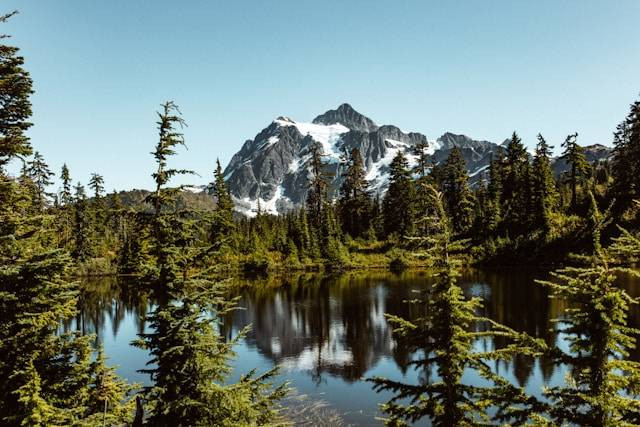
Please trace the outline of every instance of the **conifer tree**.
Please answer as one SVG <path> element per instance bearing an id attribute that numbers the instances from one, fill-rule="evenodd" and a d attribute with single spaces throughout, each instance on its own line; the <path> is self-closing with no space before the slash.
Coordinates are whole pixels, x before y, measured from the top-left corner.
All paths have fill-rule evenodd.
<path id="1" fill-rule="evenodd" d="M 75 188 L 74 203 L 74 248 L 72 252 L 73 258 L 81 262 L 89 259 L 93 255 L 92 250 L 90 223 L 87 201 L 84 186 L 78 182 Z"/>
<path id="2" fill-rule="evenodd" d="M 22 67 L 24 61 L 17 55 L 18 49 L 0 43 L 0 100 L 0 218 L 0 366 L 0 423 L 7 426 L 22 425 L 75 425 L 88 423 L 93 414 L 88 399 L 90 385 L 95 378 L 90 365 L 92 351 L 90 343 L 92 337 L 81 337 L 76 333 L 59 333 L 60 324 L 75 315 L 77 284 L 68 280 L 70 264 L 68 256 L 62 251 L 48 247 L 52 216 L 31 210 L 34 203 L 31 190 L 5 173 L 4 166 L 13 160 L 29 154 L 31 149 L 28 138 L 24 132 L 29 128 L 31 81 Z M 121 414 L 115 422 L 124 423 L 129 420 L 129 414 Z M 121 407 L 120 400 L 108 412 Z M 0 23 L 5 22 L 11 14 L 0 18 Z"/>
<path id="3" fill-rule="evenodd" d="M 233 214 L 234 204 L 225 181 L 219 160 L 217 158 L 216 163 L 216 168 L 214 174 L 214 181 L 211 185 L 213 195 L 216 201 L 215 217 L 213 221 L 210 241 L 220 243 L 230 238 L 230 235 L 234 228 Z"/>
<path id="4" fill-rule="evenodd" d="M 314 230 L 319 230 L 325 216 L 323 211 L 328 199 L 328 190 L 327 175 L 325 170 L 326 166 L 322 159 L 322 147 L 318 144 L 312 144 L 309 148 L 311 156 L 310 162 L 311 178 L 307 192 L 306 201 L 307 213 L 310 224 Z"/>
<path id="5" fill-rule="evenodd" d="M 635 398 L 640 392 L 640 363 L 629 360 L 629 352 L 636 347 L 636 337 L 640 331 L 628 326 L 629 310 L 639 302 L 615 284 L 616 277 L 615 270 L 609 267 L 608 256 L 598 242 L 595 246 L 592 266 L 585 268 L 566 268 L 554 272 L 552 280 L 538 282 L 550 288 L 553 297 L 568 300 L 570 308 L 565 309 L 566 316 L 556 320 L 569 345 L 568 350 L 556 347 L 550 353 L 557 364 L 570 366 L 566 385 L 549 387 L 544 393 L 549 402 L 546 412 L 551 421 L 559 425 L 592 425 L 603 426 L 636 425 L 640 422 L 640 402 Z M 594 229 L 594 236 L 600 235 Z"/>
<path id="6" fill-rule="evenodd" d="M 60 201 L 63 206 L 68 206 L 72 202 L 71 183 L 71 178 L 69 170 L 65 162 L 62 167 L 60 177 L 62 181 L 62 189 L 60 193 Z"/>
<path id="7" fill-rule="evenodd" d="M 402 151 L 398 151 L 390 164 L 389 179 L 389 186 L 383 201 L 382 205 L 384 220 L 384 227 L 386 235 L 397 234 L 404 237 L 413 234 L 414 229 L 415 211 L 415 190 L 410 171 L 408 169 L 408 162 Z"/>
<path id="8" fill-rule="evenodd" d="M 95 200 L 99 200 L 103 197 L 104 193 L 104 178 L 100 174 L 96 173 L 92 173 L 88 184 L 90 189 L 93 191 L 93 196 Z"/>
<path id="9" fill-rule="evenodd" d="M 340 197 L 338 202 L 338 206 L 342 231 L 354 238 L 363 237 L 369 228 L 371 200 L 367 192 L 368 183 L 365 178 L 366 173 L 360 151 L 355 147 L 351 152 L 348 161 L 348 165 L 344 175 L 344 180 L 340 190 Z"/>
<path id="10" fill-rule="evenodd" d="M 473 222 L 473 204 L 472 195 L 468 185 L 468 176 L 465 162 L 458 147 L 454 147 L 445 163 L 443 168 L 441 186 L 448 215 L 451 219 L 454 232 L 463 233 L 468 231 Z"/>
<path id="11" fill-rule="evenodd" d="M 530 189 L 529 174 L 529 164 L 528 155 L 522 141 L 516 133 L 514 132 L 507 146 L 507 152 L 504 165 L 504 169 L 505 175 L 502 181 L 502 217 L 506 223 L 509 231 L 517 235 L 524 234 L 527 230 L 526 226 L 529 215 L 528 207 L 530 206 L 529 193 Z"/>
<path id="12" fill-rule="evenodd" d="M 502 378 L 491 372 L 488 362 L 492 360 L 509 360 L 516 354 L 534 354 L 542 350 L 545 344 L 524 334 L 519 334 L 507 327 L 485 318 L 479 318 L 475 313 L 482 303 L 478 298 L 466 299 L 461 288 L 455 284 L 460 262 L 451 255 L 463 248 L 465 241 L 453 241 L 453 230 L 445 211 L 442 194 L 430 187 L 436 214 L 428 220 L 437 223 L 438 231 L 430 236 L 413 238 L 427 247 L 437 266 L 436 282 L 422 299 L 409 302 L 418 305 L 421 316 L 411 321 L 397 316 L 387 315 L 388 319 L 411 352 L 420 355 L 409 363 L 422 371 L 428 376 L 432 369 L 436 370 L 438 379 L 414 385 L 383 378 L 371 378 L 376 391 L 390 391 L 394 393 L 393 398 L 382 406 L 382 410 L 390 417 L 384 421 L 388 425 L 408 425 L 428 416 L 433 426 L 462 426 L 488 423 L 487 409 L 492 406 L 498 408 L 495 418 L 502 420 L 521 417 L 529 413 L 532 399 Z M 490 336 L 499 336 L 511 339 L 512 343 L 503 348 L 485 352 L 477 352 L 472 346 L 477 339 Z M 474 370 L 495 385 L 484 387 L 465 383 L 462 379 L 463 371 L 469 369 Z M 488 331 L 480 332 L 474 331 L 474 325 L 478 322 L 487 322 L 490 326 Z"/>
<path id="13" fill-rule="evenodd" d="M 533 202 L 534 206 L 534 225 L 542 228 L 545 236 L 548 236 L 551 231 L 551 215 L 557 204 L 557 194 L 550 160 L 552 147 L 548 144 L 541 134 L 538 134 L 538 141 L 532 167 Z"/>
<path id="14" fill-rule="evenodd" d="M 494 233 L 497 231 L 502 220 L 503 179 L 505 174 L 505 165 L 504 150 L 500 147 L 498 147 L 496 154 L 492 156 L 489 166 L 489 181 L 487 187 L 487 232 Z"/>
<path id="15" fill-rule="evenodd" d="M 49 194 L 46 190 L 52 183 L 51 178 L 55 175 L 49 169 L 48 165 L 46 164 L 42 155 L 37 151 L 35 151 L 32 160 L 27 163 L 27 173 L 31 181 L 35 185 L 34 204 L 40 210 L 44 209 L 46 202 L 46 198 Z"/>
<path id="16" fill-rule="evenodd" d="M 640 100 L 635 102 L 630 106 L 630 110 L 624 121 L 618 125 L 617 129 L 614 135 L 614 153 L 611 166 L 611 170 L 613 178 L 611 192 L 616 201 L 615 210 L 619 215 L 632 205 L 632 201 L 640 198 L 640 186 L 637 179 L 640 174 Z"/>
<path id="17" fill-rule="evenodd" d="M 153 384 L 145 389 L 144 394 L 147 401 L 147 424 L 157 426 L 226 425 L 247 425 L 268 423 L 276 415 L 274 403 L 285 394 L 284 386 L 270 390 L 270 381 L 276 371 L 272 370 L 260 376 L 249 373 L 237 383 L 227 383 L 231 371 L 230 360 L 234 355 L 232 348 L 238 338 L 227 343 L 215 328 L 223 316 L 234 308 L 235 300 L 226 299 L 226 291 L 222 285 L 207 279 L 207 271 L 193 272 L 193 268 L 209 249 L 193 245 L 197 231 L 196 222 L 190 212 L 174 210 L 179 187 L 167 187 L 172 177 L 190 172 L 168 167 L 168 158 L 175 154 L 176 147 L 185 143 L 179 128 L 184 122 L 177 107 L 171 102 L 166 102 L 158 114 L 159 141 L 154 152 L 157 168 L 153 175 L 157 188 L 147 199 L 154 209 L 147 219 L 151 229 L 152 251 L 155 257 L 149 266 L 146 279 L 156 295 L 159 304 L 148 317 L 152 332 L 142 333 L 136 345 L 148 350 L 152 357 L 148 364 L 153 366 L 143 372 L 150 374 Z"/>
<path id="18" fill-rule="evenodd" d="M 575 210 L 578 200 L 578 186 L 586 181 L 590 168 L 584 154 L 584 149 L 576 143 L 578 134 L 574 133 L 575 134 L 568 135 L 562 145 L 564 149 L 561 158 L 566 161 L 570 168 L 567 174 L 567 176 L 571 190 L 571 208 Z"/>
<path id="19" fill-rule="evenodd" d="M 2 100 L 0 120 L 0 173 L 4 173 L 6 165 L 14 158 L 24 158 L 33 152 L 28 138 L 25 133 L 33 125 L 29 121 L 32 111 L 31 107 L 30 96 L 33 92 L 32 87 L 32 81 L 29 74 L 24 67 L 24 58 L 19 55 L 19 48 L 4 44 L 0 41 L 0 76 L 2 76 L 2 85 L 0 89 L 2 96 Z M 18 12 L 14 12 L 0 16 L 0 24 L 4 24 Z M 9 38 L 9 35 L 0 35 L 0 40 Z"/>

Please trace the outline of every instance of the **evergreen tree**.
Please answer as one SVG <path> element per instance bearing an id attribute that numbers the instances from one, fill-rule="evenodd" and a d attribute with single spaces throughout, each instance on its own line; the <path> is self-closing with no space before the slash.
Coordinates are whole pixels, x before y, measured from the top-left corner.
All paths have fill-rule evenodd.
<path id="1" fill-rule="evenodd" d="M 398 151 L 390 164 L 389 179 L 389 186 L 382 205 L 384 220 L 384 229 L 387 236 L 395 233 L 401 236 L 410 236 L 414 232 L 415 208 L 415 189 L 408 166 L 408 162 L 402 151 Z"/>
<path id="2" fill-rule="evenodd" d="M 93 256 L 91 237 L 90 221 L 86 196 L 84 186 L 78 182 L 75 188 L 74 203 L 74 248 L 72 252 L 73 258 L 81 262 L 87 260 Z"/>
<path id="3" fill-rule="evenodd" d="M 590 168 L 589 164 L 585 157 L 583 148 L 577 144 L 577 139 L 578 133 L 573 133 L 575 134 L 568 135 L 562 145 L 564 149 L 561 159 L 565 160 L 570 167 L 567 176 L 571 190 L 571 208 L 575 210 L 578 200 L 578 186 L 586 181 Z"/>
<path id="4" fill-rule="evenodd" d="M 152 332 L 142 334 L 135 344 L 150 351 L 152 358 L 149 362 L 152 367 L 142 371 L 150 374 L 153 385 L 144 389 L 148 412 L 147 424 L 155 426 L 229 425 L 251 425 L 268 423 L 275 415 L 274 405 L 285 393 L 284 385 L 271 390 L 269 381 L 275 374 L 275 369 L 256 377 L 252 372 L 236 383 L 229 383 L 228 378 L 231 371 L 230 360 L 234 355 L 232 348 L 237 339 L 226 342 L 215 329 L 221 318 L 234 307 L 235 300 L 228 300 L 223 285 L 207 279 L 207 271 L 194 272 L 194 267 L 209 249 L 194 245 L 198 231 L 196 222 L 190 212 L 173 210 L 180 187 L 168 188 L 171 178 L 189 171 L 169 168 L 167 162 L 178 145 L 184 145 L 184 138 L 176 127 L 185 125 L 178 109 L 172 102 L 163 104 L 158 123 L 159 141 L 154 152 L 157 168 L 153 175 L 157 188 L 147 199 L 154 209 L 147 219 L 151 229 L 152 251 L 155 257 L 149 267 L 146 279 L 156 295 L 158 305 L 148 317 Z"/>
<path id="5" fill-rule="evenodd" d="M 370 215 L 371 201 L 367 191 L 368 183 L 365 178 L 366 173 L 360 151 L 355 147 L 351 152 L 348 161 L 348 165 L 344 175 L 344 180 L 340 190 L 340 197 L 338 203 L 339 214 L 343 232 L 354 238 L 364 237 L 370 225 Z"/>
<path id="6" fill-rule="evenodd" d="M 504 165 L 504 177 L 502 180 L 502 218 L 506 223 L 508 231 L 516 235 L 524 234 L 527 230 L 527 221 L 530 216 L 528 209 L 530 205 L 529 194 L 530 190 L 529 173 L 529 164 L 528 155 L 522 141 L 514 131 L 507 147 L 507 153 Z"/>
<path id="7" fill-rule="evenodd" d="M 516 354 L 535 354 L 543 348 L 543 343 L 490 320 L 477 317 L 474 312 L 482 305 L 478 298 L 466 299 L 461 288 L 456 284 L 459 262 L 451 255 L 462 249 L 464 242 L 452 240 L 453 230 L 444 208 L 442 194 L 431 188 L 436 215 L 428 220 L 437 223 L 438 232 L 425 238 L 415 238 L 428 247 L 437 267 L 436 283 L 430 289 L 424 299 L 410 302 L 418 305 L 420 316 L 411 321 L 397 316 L 386 315 L 410 352 L 420 355 L 409 363 L 423 371 L 427 378 L 435 368 L 438 379 L 414 385 L 383 378 L 373 378 L 375 391 L 393 391 L 394 397 L 382 406 L 382 410 L 390 417 L 384 421 L 388 425 L 408 425 L 428 416 L 433 426 L 457 426 L 476 425 L 488 423 L 487 409 L 492 406 L 498 408 L 495 419 L 506 420 L 526 416 L 531 410 L 531 398 L 499 376 L 491 372 L 488 362 L 492 360 L 509 360 Z M 513 343 L 501 349 L 485 352 L 477 352 L 472 345 L 478 339 L 492 335 L 510 338 Z M 462 378 L 464 370 L 473 370 L 494 384 L 486 387 L 464 383 Z M 491 330 L 480 332 L 472 331 L 476 322 L 488 322 Z"/>
<path id="8" fill-rule="evenodd" d="M 32 86 L 32 81 L 29 74 L 24 67 L 24 58 L 19 55 L 19 48 L 0 43 L 0 76 L 2 76 L 2 83 L 0 90 L 2 97 L 0 108 L 1 113 L 0 118 L 0 173 L 5 173 L 4 168 L 13 158 L 24 158 L 33 152 L 28 138 L 25 133 L 33 125 L 29 121 L 32 111 L 29 97 L 33 93 Z M 14 12 L 0 16 L 0 25 L 5 23 L 18 12 Z M 1 39 L 7 39 L 8 35 L 1 35 Z"/>
<path id="9" fill-rule="evenodd" d="M 213 195 L 216 201 L 215 217 L 213 221 L 211 233 L 211 242 L 216 242 L 220 243 L 229 239 L 234 227 L 233 214 L 234 204 L 225 181 L 219 160 L 216 160 L 216 168 L 214 174 L 214 181 L 211 185 Z"/>
<path id="10" fill-rule="evenodd" d="M 551 231 L 551 215 L 557 204 L 557 194 L 550 160 L 552 147 L 548 144 L 541 134 L 538 134 L 538 141 L 532 167 L 533 203 L 534 204 L 533 221 L 537 227 L 541 227 L 546 237 Z"/>
<path id="11" fill-rule="evenodd" d="M 60 177 L 62 181 L 62 189 L 60 193 L 60 201 L 63 206 L 67 206 L 72 203 L 71 182 L 71 178 L 69 170 L 65 162 L 62 167 Z"/>
<path id="12" fill-rule="evenodd" d="M 51 217 L 31 208 L 39 202 L 31 199 L 33 193 L 19 182 L 7 175 L 2 167 L 13 160 L 29 154 L 31 149 L 28 138 L 24 132 L 29 128 L 31 81 L 22 67 L 23 61 L 17 54 L 17 49 L 0 44 L 0 161 L 0 314 L 0 423 L 7 426 L 28 425 L 86 425 L 94 414 L 90 407 L 88 390 L 95 379 L 91 365 L 91 337 L 82 337 L 75 333 L 58 333 L 60 324 L 74 316 L 77 303 L 77 284 L 68 280 L 70 264 L 68 256 L 62 251 L 48 247 Z M 122 410 L 115 423 L 126 423 L 129 419 L 129 414 Z M 108 412 L 121 408 L 122 401 L 118 401 Z M 10 14 L 0 18 L 0 23 L 6 22 Z"/>
<path id="13" fill-rule="evenodd" d="M 448 215 L 451 219 L 454 232 L 463 233 L 468 231 L 473 222 L 473 201 L 471 192 L 468 185 L 468 176 L 465 162 L 458 147 L 454 147 L 451 152 L 444 165 L 441 186 Z"/>
<path id="14" fill-rule="evenodd" d="M 327 175 L 325 170 L 326 166 L 322 159 L 322 147 L 318 144 L 312 144 L 309 148 L 311 157 L 310 162 L 311 175 L 312 175 L 307 192 L 306 201 L 307 214 L 311 227 L 316 230 L 319 230 L 325 216 L 323 210 L 328 199 L 328 190 Z"/>
<path id="15" fill-rule="evenodd" d="M 497 231 L 502 220 L 502 205 L 503 179 L 505 175 L 505 163 L 504 150 L 500 147 L 498 147 L 496 154 L 492 156 L 489 166 L 489 181 L 487 187 L 487 232 L 491 234 Z"/>
<path id="16" fill-rule="evenodd" d="M 640 101 L 636 101 L 630 106 L 630 110 L 624 121 L 618 125 L 617 129 L 614 135 L 614 153 L 612 161 L 611 169 L 613 180 L 611 192 L 616 201 L 616 212 L 619 214 L 632 206 L 632 201 L 636 199 L 640 199 L 640 186 L 638 183 L 638 176 L 640 176 Z"/>
<path id="17" fill-rule="evenodd" d="M 638 302 L 615 284 L 615 271 L 609 267 L 606 253 L 598 244 L 595 250 L 595 262 L 589 268 L 567 268 L 554 272 L 552 280 L 538 282 L 550 288 L 553 297 L 567 300 L 570 308 L 565 310 L 567 316 L 555 321 L 562 326 L 561 331 L 569 345 L 568 351 L 558 347 L 550 352 L 556 363 L 570 366 L 567 385 L 547 388 L 544 393 L 549 402 L 547 413 L 552 422 L 558 424 L 606 426 L 635 425 L 640 424 L 640 402 L 633 397 L 640 393 L 640 363 L 629 360 L 629 351 L 635 348 L 636 337 L 640 331 L 628 326 L 628 316 L 631 307 Z"/>
<path id="18" fill-rule="evenodd" d="M 96 173 L 92 173 L 89 182 L 89 187 L 93 192 L 93 196 L 96 201 L 101 199 L 104 194 L 104 178 L 100 174 Z"/>
<path id="19" fill-rule="evenodd" d="M 46 204 L 46 197 L 50 194 L 45 191 L 52 183 L 51 179 L 54 175 L 49 169 L 47 164 L 45 163 L 42 155 L 37 151 L 35 151 L 32 160 L 27 163 L 27 173 L 31 181 L 35 185 L 34 203 L 37 208 L 43 210 Z"/>

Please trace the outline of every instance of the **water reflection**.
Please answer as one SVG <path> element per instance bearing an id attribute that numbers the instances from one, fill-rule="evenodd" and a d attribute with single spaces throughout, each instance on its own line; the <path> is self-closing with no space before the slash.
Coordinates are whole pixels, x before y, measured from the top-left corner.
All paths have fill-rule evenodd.
<path id="1" fill-rule="evenodd" d="M 252 328 L 243 345 L 237 365 L 245 372 L 260 362 L 266 365 L 278 363 L 294 381 L 294 385 L 309 392 L 315 389 L 337 397 L 331 403 L 347 410 L 356 410 L 367 404 L 375 411 L 377 403 L 385 401 L 388 396 L 376 395 L 361 380 L 374 374 L 414 381 L 424 380 L 419 373 L 407 367 L 411 355 L 394 335 L 384 316 L 385 311 L 411 320 L 416 317 L 418 307 L 405 303 L 430 286 L 432 281 L 428 272 L 411 271 L 398 275 L 386 272 L 349 273 L 341 275 L 301 274 L 284 277 L 273 276 L 257 279 L 232 279 L 240 288 L 240 309 L 225 319 L 222 333 L 230 337 L 250 323 Z M 147 359 L 146 354 L 128 344 L 144 327 L 144 316 L 151 303 L 146 295 L 139 293 L 136 284 L 122 279 L 104 278 L 87 282 L 80 298 L 81 308 L 77 317 L 64 327 L 96 334 L 98 342 L 108 341 L 105 347 L 108 355 L 116 355 L 116 362 L 125 368 L 120 372 L 136 381 L 145 381 L 134 372 L 143 367 Z M 549 299 L 546 289 L 534 283 L 534 278 L 546 278 L 546 272 L 528 270 L 490 271 L 468 270 L 458 280 L 467 295 L 483 297 L 484 305 L 478 314 L 495 320 L 518 331 L 542 338 L 549 344 L 559 340 L 549 319 L 561 317 L 566 307 L 563 301 Z M 565 368 L 555 366 L 548 360 L 519 356 L 511 361 L 494 366 L 496 370 L 531 393 L 539 395 L 541 385 L 562 382 Z M 632 296 L 640 296 L 639 280 L 626 275 L 619 280 Z M 505 346 L 506 342 L 485 340 L 476 344 L 488 348 Z M 352 400 L 339 398 L 356 387 L 363 395 Z M 632 326 L 640 326 L 640 314 L 635 309 L 630 316 Z M 640 353 L 637 349 L 632 356 L 637 361 Z"/>

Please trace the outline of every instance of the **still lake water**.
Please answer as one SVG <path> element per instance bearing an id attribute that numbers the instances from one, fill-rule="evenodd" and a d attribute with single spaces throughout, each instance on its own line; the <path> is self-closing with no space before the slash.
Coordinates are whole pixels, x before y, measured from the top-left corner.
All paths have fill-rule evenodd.
<path id="1" fill-rule="evenodd" d="M 403 301 L 415 298 L 433 282 L 428 272 L 409 271 L 398 275 L 388 272 L 357 272 L 338 275 L 303 274 L 252 279 L 232 279 L 242 285 L 240 309 L 227 319 L 222 333 L 231 337 L 247 325 L 253 326 L 250 333 L 236 348 L 234 379 L 254 368 L 264 371 L 276 364 L 281 366 L 281 379 L 290 381 L 295 390 L 294 397 L 287 400 L 291 415 L 301 424 L 350 425 L 377 425 L 375 417 L 380 415 L 377 405 L 391 397 L 386 393 L 375 393 L 365 378 L 379 376 L 416 383 L 426 376 L 408 366 L 411 355 L 396 341 L 383 313 L 389 313 L 411 318 L 414 311 Z M 136 291 L 135 283 L 115 278 L 101 278 L 87 281 L 80 299 L 79 315 L 65 327 L 95 334 L 109 358 L 109 364 L 118 366 L 117 372 L 131 382 L 148 384 L 148 376 L 138 373 L 148 359 L 146 352 L 129 344 L 145 329 L 144 314 L 152 308 L 152 302 Z M 563 343 L 550 320 L 562 315 L 567 303 L 549 298 L 547 290 L 535 283 L 533 279 L 549 277 L 544 271 L 518 270 L 483 271 L 467 270 L 458 280 L 468 297 L 477 296 L 484 300 L 484 306 L 478 314 L 547 341 Z M 523 385 L 529 393 L 539 395 L 542 386 L 562 383 L 567 368 L 538 359 L 518 357 L 509 363 L 501 363 L 494 368 L 515 384 Z M 633 296 L 640 296 L 640 281 L 626 276 L 619 282 Z M 476 344 L 479 349 L 490 349 L 504 344 L 485 340 Z M 640 327 L 640 311 L 634 306 L 630 324 Z M 467 372 L 464 381 L 481 383 L 472 373 Z M 635 351 L 631 358 L 640 361 L 640 351 Z"/>

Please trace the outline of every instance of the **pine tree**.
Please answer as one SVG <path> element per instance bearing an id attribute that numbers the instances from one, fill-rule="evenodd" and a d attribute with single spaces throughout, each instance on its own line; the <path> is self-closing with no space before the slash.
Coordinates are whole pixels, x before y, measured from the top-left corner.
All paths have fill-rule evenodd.
<path id="1" fill-rule="evenodd" d="M 267 424 L 275 415 L 274 404 L 286 393 L 284 386 L 270 389 L 270 381 L 277 371 L 273 370 L 256 377 L 252 372 L 237 383 L 227 383 L 231 371 L 230 360 L 234 355 L 232 348 L 238 338 L 226 343 L 216 330 L 222 317 L 235 307 L 235 300 L 227 299 L 225 286 L 207 279 L 207 271 L 194 272 L 194 267 L 209 249 L 196 246 L 197 224 L 190 212 L 173 209 L 180 187 L 168 187 L 171 178 L 189 171 L 169 168 L 167 162 L 177 146 L 184 145 L 183 136 L 176 127 L 183 126 L 184 122 L 175 104 L 168 102 L 163 104 L 158 123 L 159 141 L 154 152 L 157 168 L 153 175 L 157 189 L 146 199 L 155 209 L 146 217 L 151 230 L 152 252 L 155 256 L 148 268 L 146 280 L 155 293 L 158 305 L 148 317 L 151 333 L 141 333 L 136 345 L 148 350 L 152 357 L 149 363 L 152 367 L 142 371 L 150 375 L 153 385 L 145 388 L 144 395 L 147 401 L 148 424 L 156 426 L 225 425 Z"/>
<path id="2" fill-rule="evenodd" d="M 504 164 L 504 177 L 502 180 L 502 217 L 506 223 L 508 231 L 516 235 L 524 234 L 527 230 L 527 219 L 530 217 L 528 209 L 530 205 L 529 194 L 530 189 L 529 174 L 529 164 L 528 155 L 522 141 L 516 133 L 514 132 L 507 146 L 507 153 Z"/>
<path id="3" fill-rule="evenodd" d="M 570 308 L 565 309 L 566 316 L 555 321 L 562 326 L 561 331 L 569 345 L 568 351 L 558 347 L 550 353 L 556 363 L 570 366 L 566 385 L 547 388 L 544 393 L 549 402 L 546 413 L 554 424 L 611 426 L 640 424 L 640 401 L 634 398 L 640 393 L 640 363 L 629 360 L 629 352 L 636 347 L 636 337 L 640 331 L 627 325 L 630 308 L 637 304 L 637 300 L 629 296 L 626 291 L 615 285 L 616 275 L 614 270 L 609 267 L 608 256 L 598 243 L 595 248 L 593 265 L 587 268 L 567 268 L 553 272 L 553 280 L 537 282 L 550 288 L 553 297 L 567 300 Z"/>
<path id="4" fill-rule="evenodd" d="M 40 210 L 44 209 L 46 204 L 46 197 L 50 195 L 46 190 L 52 183 L 51 179 L 54 175 L 49 169 L 47 164 L 45 163 L 42 155 L 37 151 L 35 151 L 32 160 L 27 163 L 27 174 L 35 186 L 34 202 L 36 207 Z"/>
<path id="5" fill-rule="evenodd" d="M 214 174 L 214 181 L 211 185 L 213 195 L 216 201 L 215 218 L 214 216 L 211 232 L 210 241 L 219 243 L 219 244 L 230 239 L 230 235 L 234 228 L 233 212 L 234 204 L 225 181 L 219 160 L 216 160 L 216 168 Z"/>
<path id="6" fill-rule="evenodd" d="M 541 227 L 545 236 L 549 236 L 551 229 L 551 215 L 557 204 L 557 194 L 550 160 L 552 147 L 548 144 L 541 134 L 538 134 L 538 141 L 532 167 L 533 203 L 534 207 L 533 216 L 533 222 L 535 226 Z"/>
<path id="7" fill-rule="evenodd" d="M 447 212 L 452 222 L 454 232 L 463 233 L 468 231 L 473 222 L 473 201 L 471 192 L 468 185 L 468 176 L 465 162 L 458 147 L 454 147 L 451 152 L 444 165 L 441 186 Z"/>
<path id="8" fill-rule="evenodd" d="M 0 91 L 2 98 L 0 121 L 0 173 L 4 173 L 5 166 L 15 158 L 24 158 L 33 152 L 28 138 L 25 133 L 33 125 L 28 121 L 32 113 L 31 108 L 30 96 L 33 92 L 32 87 L 32 81 L 29 74 L 24 67 L 24 58 L 20 56 L 18 48 L 0 43 L 0 76 L 2 76 L 2 84 Z M 14 12 L 0 16 L 0 25 L 5 23 L 18 12 Z M 7 34 L 1 36 L 0 40 L 8 38 Z"/>
<path id="9" fill-rule="evenodd" d="M 93 196 L 95 200 L 99 200 L 103 198 L 104 192 L 104 178 L 100 174 L 96 173 L 92 173 L 88 184 L 90 189 L 93 191 Z"/>
<path id="10" fill-rule="evenodd" d="M 575 210 L 578 202 L 578 185 L 583 184 L 588 176 L 590 167 L 585 157 L 583 148 L 577 144 L 577 139 L 578 133 L 573 133 L 575 134 L 568 135 L 562 145 L 564 149 L 561 159 L 565 160 L 570 167 L 567 176 L 571 190 L 571 208 Z"/>
<path id="11" fill-rule="evenodd" d="M 93 256 L 92 249 L 90 223 L 87 201 L 84 186 L 78 182 L 75 188 L 74 203 L 74 248 L 72 252 L 73 258 L 81 262 L 87 260 Z"/>
<path id="12" fill-rule="evenodd" d="M 617 214 L 620 214 L 633 205 L 632 201 L 640 198 L 640 186 L 637 179 L 640 174 L 640 101 L 636 101 L 630 106 L 630 110 L 624 121 L 618 125 L 617 129 L 614 135 L 614 151 L 611 168 L 613 179 L 611 190 L 612 195 L 616 201 L 615 207 Z"/>
<path id="13" fill-rule="evenodd" d="M 348 161 L 348 165 L 344 175 L 344 180 L 340 190 L 340 197 L 338 203 L 339 214 L 343 232 L 354 238 L 364 237 L 370 225 L 370 213 L 371 201 L 367 191 L 368 183 L 365 178 L 366 173 L 360 151 L 355 147 L 351 152 Z"/>
<path id="14" fill-rule="evenodd" d="M 389 179 L 389 186 L 383 201 L 382 205 L 384 220 L 384 228 L 386 235 L 397 234 L 401 236 L 410 236 L 414 232 L 415 208 L 415 189 L 408 166 L 408 162 L 402 151 L 398 151 L 390 164 Z"/>
<path id="15" fill-rule="evenodd" d="M 60 200 L 62 205 L 65 206 L 69 205 L 72 201 L 71 184 L 71 178 L 69 170 L 65 162 L 62 167 L 60 177 L 62 181 L 62 189 L 60 193 Z"/>
<path id="16" fill-rule="evenodd" d="M 311 157 L 310 162 L 311 175 L 312 175 L 307 192 L 306 199 L 306 205 L 309 222 L 313 229 L 319 230 L 323 220 L 324 214 L 323 210 L 328 198 L 328 190 L 327 175 L 325 170 L 326 166 L 322 159 L 322 147 L 318 144 L 312 144 L 309 148 Z"/>
<path id="17" fill-rule="evenodd" d="M 92 337 L 82 337 L 75 333 L 59 333 L 59 325 L 75 314 L 77 303 L 77 284 L 69 281 L 70 260 L 62 250 L 52 249 L 45 244 L 50 241 L 52 217 L 41 212 L 33 212 L 32 192 L 4 172 L 3 166 L 15 159 L 30 154 L 29 138 L 23 133 L 29 128 L 31 81 L 22 67 L 23 61 L 17 54 L 17 49 L 0 44 L 0 97 L 2 101 L 0 108 L 0 291 L 0 385 L 0 423 L 7 426 L 22 425 L 81 425 L 92 416 L 87 397 L 89 388 L 93 379 L 90 367 Z M 128 422 L 129 418 L 128 414 L 117 418 L 118 423 Z M 5 15 L 0 22 L 5 22 L 10 15 Z M 112 409 L 122 407 L 120 401 Z"/>
<path id="18" fill-rule="evenodd" d="M 384 421 L 388 425 L 408 425 L 428 416 L 433 426 L 462 426 L 488 423 L 487 409 L 492 406 L 498 408 L 495 418 L 501 420 L 526 417 L 531 410 L 532 399 L 502 378 L 491 372 L 488 362 L 492 360 L 508 360 L 516 354 L 536 354 L 545 347 L 543 343 L 490 320 L 477 317 L 475 313 L 482 303 L 478 298 L 466 299 L 461 288 L 456 285 L 459 262 L 451 255 L 463 248 L 464 242 L 452 240 L 453 230 L 444 208 L 442 194 L 430 187 L 436 214 L 427 220 L 437 223 L 438 231 L 429 237 L 414 238 L 426 246 L 434 259 L 437 267 L 436 282 L 427 293 L 424 299 L 410 301 L 417 306 L 421 316 L 411 321 L 397 316 L 387 315 L 390 323 L 395 327 L 394 333 L 400 336 L 410 352 L 418 354 L 410 363 L 428 376 L 432 369 L 436 370 L 438 379 L 414 385 L 383 378 L 371 378 L 376 391 L 390 391 L 395 394 L 381 409 L 390 417 Z M 494 335 L 511 339 L 512 343 L 503 348 L 485 352 L 477 352 L 473 347 L 474 342 L 480 338 Z M 476 370 L 479 375 L 492 382 L 493 386 L 484 387 L 465 383 L 462 378 L 464 370 Z M 488 322 L 491 330 L 475 333 L 473 326 L 478 322 Z"/>
<path id="19" fill-rule="evenodd" d="M 491 234 L 497 231 L 502 220 L 502 204 L 503 180 L 505 173 L 505 165 L 504 150 L 499 146 L 496 153 L 492 157 L 489 166 L 489 181 L 487 187 L 487 232 Z"/>

